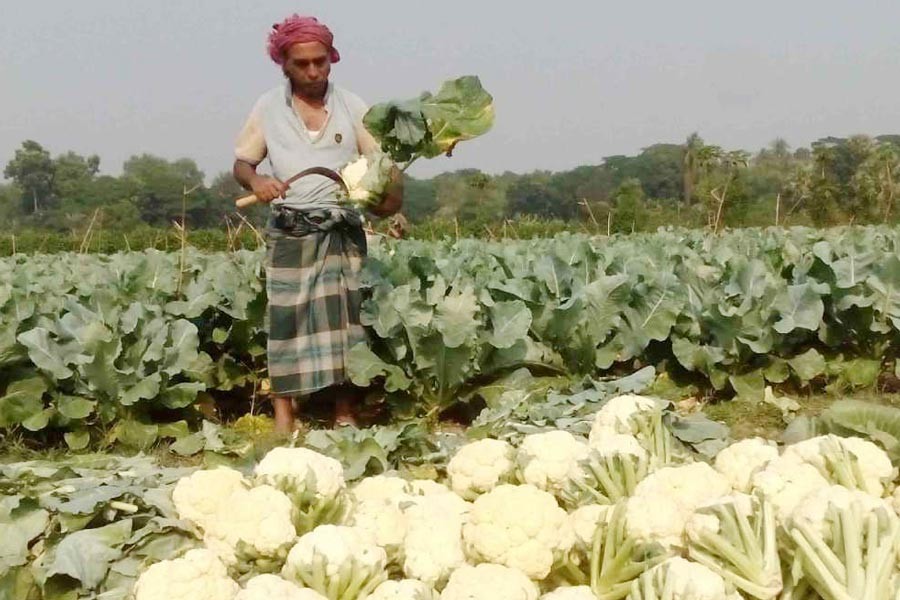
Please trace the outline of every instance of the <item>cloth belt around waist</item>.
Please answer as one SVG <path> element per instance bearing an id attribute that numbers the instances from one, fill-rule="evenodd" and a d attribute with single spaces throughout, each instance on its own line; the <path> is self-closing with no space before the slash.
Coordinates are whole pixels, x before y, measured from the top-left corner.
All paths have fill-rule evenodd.
<path id="1" fill-rule="evenodd" d="M 275 204 L 272 208 L 272 216 L 271 223 L 272 227 L 280 232 L 297 237 L 318 233 L 328 232 L 334 229 L 362 229 L 362 219 L 359 213 L 354 210 L 337 208 L 321 208 L 299 209 Z"/>

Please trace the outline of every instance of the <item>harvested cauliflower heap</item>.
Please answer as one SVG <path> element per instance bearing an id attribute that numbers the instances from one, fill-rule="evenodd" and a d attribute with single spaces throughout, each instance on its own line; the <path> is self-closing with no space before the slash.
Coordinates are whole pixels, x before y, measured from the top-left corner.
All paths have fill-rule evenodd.
<path id="1" fill-rule="evenodd" d="M 894 490 L 897 472 L 886 454 L 870 441 L 826 435 L 781 448 L 769 440 L 755 439 L 737 441 L 708 462 L 690 454 L 664 425 L 662 404 L 649 397 L 626 395 L 609 400 L 595 416 L 589 438 L 554 430 L 526 435 L 515 443 L 485 438 L 462 447 L 448 463 L 444 481 L 414 480 L 388 474 L 366 478 L 348 487 L 339 462 L 302 447 L 273 449 L 249 475 L 225 467 L 194 472 L 176 485 L 172 499 L 179 518 L 193 524 L 201 548 L 151 566 L 142 572 L 135 589 L 135 600 L 206 598 L 228 600 L 458 600 L 750 600 L 876 600 L 900 597 L 900 521 L 895 510 L 900 494 Z"/>

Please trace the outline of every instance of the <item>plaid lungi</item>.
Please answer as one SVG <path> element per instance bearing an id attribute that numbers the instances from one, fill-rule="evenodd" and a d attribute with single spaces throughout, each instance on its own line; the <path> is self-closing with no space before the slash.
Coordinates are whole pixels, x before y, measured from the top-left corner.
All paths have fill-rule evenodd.
<path id="1" fill-rule="evenodd" d="M 346 381 L 349 350 L 354 345 L 367 339 L 359 318 L 361 301 L 359 281 L 363 258 L 366 254 L 366 239 L 361 225 L 342 222 L 326 230 L 317 230 L 297 236 L 272 227 L 267 228 L 266 278 L 268 329 L 267 357 L 271 390 L 274 395 L 291 396 L 305 395 Z"/>

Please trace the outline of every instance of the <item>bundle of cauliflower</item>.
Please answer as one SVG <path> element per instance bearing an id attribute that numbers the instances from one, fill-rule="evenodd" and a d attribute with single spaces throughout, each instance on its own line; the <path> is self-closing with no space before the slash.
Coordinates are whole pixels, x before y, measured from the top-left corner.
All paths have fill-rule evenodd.
<path id="1" fill-rule="evenodd" d="M 136 600 L 186 600 L 196 598 L 231 600 L 431 600 L 652 600 L 813 600 L 874 600 L 900 597 L 900 525 L 894 497 L 895 468 L 881 448 L 863 439 L 824 435 L 782 448 L 764 439 L 745 439 L 722 450 L 711 464 L 692 456 L 665 427 L 661 404 L 652 398 L 629 395 L 612 398 L 597 412 L 588 440 L 559 430 L 527 435 L 516 447 L 503 440 L 484 439 L 466 445 L 449 461 L 444 482 L 379 475 L 347 487 L 340 462 L 303 448 L 272 449 L 249 476 L 225 467 L 197 472 L 177 483 L 172 499 L 180 517 L 194 524 L 204 544 L 183 556 L 155 564 L 142 573 L 135 587 Z"/>

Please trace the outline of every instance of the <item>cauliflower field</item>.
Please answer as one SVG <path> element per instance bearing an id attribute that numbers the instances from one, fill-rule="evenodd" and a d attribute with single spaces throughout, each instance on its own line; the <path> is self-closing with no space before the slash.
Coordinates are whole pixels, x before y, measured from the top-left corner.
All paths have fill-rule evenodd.
<path id="1" fill-rule="evenodd" d="M 516 435 L 471 439 L 455 449 L 447 461 L 352 478 L 347 464 L 302 445 L 275 448 L 251 463 L 178 468 L 161 467 L 148 458 L 83 455 L 61 461 L 34 461 L 0 465 L 0 599 L 243 600 L 889 600 L 900 595 L 900 491 L 896 469 L 888 454 L 868 438 L 830 434 L 811 436 L 784 445 L 758 438 L 732 442 L 704 456 L 673 433 L 680 427 L 665 415 L 665 403 L 651 397 L 623 394 L 607 398 L 578 427 L 533 427 Z"/>

